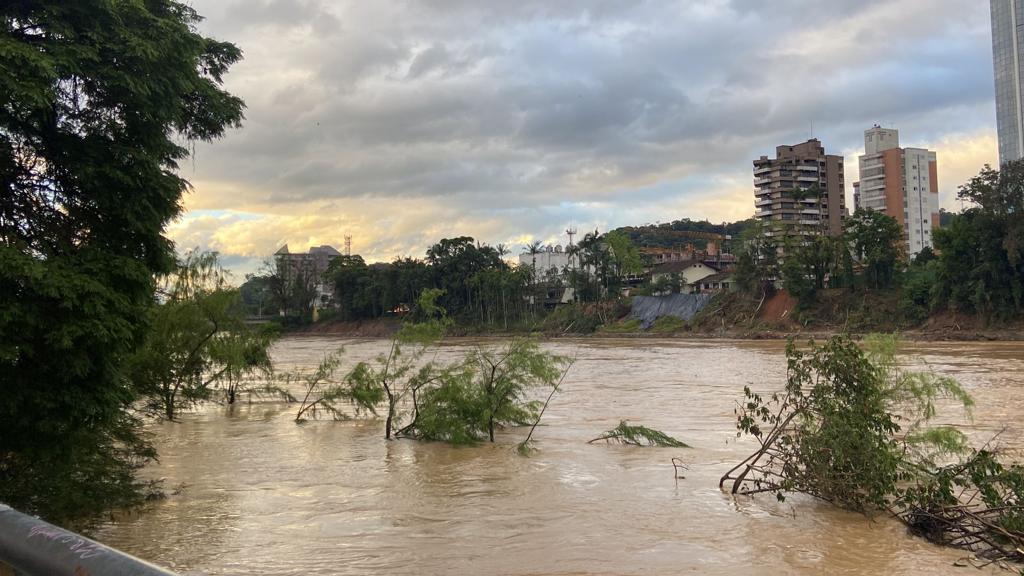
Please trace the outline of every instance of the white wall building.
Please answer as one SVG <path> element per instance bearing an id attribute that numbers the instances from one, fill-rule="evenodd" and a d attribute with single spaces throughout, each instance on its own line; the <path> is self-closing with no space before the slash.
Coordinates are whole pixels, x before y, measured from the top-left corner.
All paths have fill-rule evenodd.
<path id="1" fill-rule="evenodd" d="M 859 157 L 860 181 L 854 184 L 855 208 L 867 208 L 886 213 L 902 224 L 908 257 L 912 257 L 926 247 L 933 247 L 933 229 L 939 226 L 939 202 L 937 172 L 937 158 L 935 152 L 918 148 L 899 148 L 899 130 L 882 128 L 877 125 L 865 132 L 865 154 Z"/>
<path id="2" fill-rule="evenodd" d="M 575 263 L 576 259 L 563 249 L 562 245 L 542 247 L 540 252 L 533 254 L 529 252 L 524 252 L 519 255 L 519 264 L 536 270 L 536 280 L 541 281 L 552 280 L 563 276 L 566 269 L 570 268 L 571 263 Z"/>

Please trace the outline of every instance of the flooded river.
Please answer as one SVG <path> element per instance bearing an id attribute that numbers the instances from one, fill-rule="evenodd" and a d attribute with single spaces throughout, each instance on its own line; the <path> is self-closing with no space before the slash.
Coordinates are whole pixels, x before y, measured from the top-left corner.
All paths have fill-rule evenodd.
<path id="1" fill-rule="evenodd" d="M 784 342 L 587 340 L 550 342 L 544 347 L 579 359 L 536 434 L 538 452 L 527 459 L 516 454 L 515 445 L 526 431 L 505 431 L 496 445 L 456 448 L 440 444 L 384 440 L 381 421 L 294 423 L 296 406 L 272 402 L 228 407 L 210 406 L 175 423 L 152 426 L 162 461 L 147 471 L 177 492 L 140 513 L 103 526 L 92 535 L 103 542 L 183 573 L 216 574 L 504 575 L 579 574 L 965 574 L 952 564 L 965 553 L 936 547 L 906 534 L 902 526 L 881 516 L 873 521 L 800 497 L 778 505 L 771 497 L 736 500 L 718 490 L 718 478 L 751 451 L 751 443 L 735 439 L 733 408 L 746 384 L 763 391 L 782 387 L 785 371 Z M 909 344 L 905 351 L 937 371 L 957 377 L 977 400 L 973 422 L 964 429 L 979 444 L 1006 427 L 1000 441 L 1012 449 L 1024 446 L 1024 347 L 1020 344 Z M 347 341 L 325 338 L 291 338 L 276 346 L 274 357 L 282 369 L 315 366 L 324 353 L 345 344 L 351 362 L 372 357 L 387 345 L 380 341 Z M 658 428 L 690 444 L 694 449 L 656 449 L 586 444 L 588 440 L 622 420 Z M 671 457 L 680 457 L 689 467 L 684 479 L 675 481 Z M 445 345 L 441 356 L 455 356 L 472 342 Z M 958 422 L 958 414 L 947 410 L 942 418 Z"/>

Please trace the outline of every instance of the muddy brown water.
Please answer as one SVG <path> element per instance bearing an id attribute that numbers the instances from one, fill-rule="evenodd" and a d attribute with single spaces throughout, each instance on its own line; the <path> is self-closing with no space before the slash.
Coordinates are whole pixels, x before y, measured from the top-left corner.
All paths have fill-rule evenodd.
<path id="1" fill-rule="evenodd" d="M 940 548 L 908 535 L 901 525 L 885 518 L 867 519 L 797 496 L 780 505 L 770 497 L 736 500 L 717 489 L 718 477 L 750 452 L 751 443 L 735 439 L 733 408 L 745 384 L 766 391 L 782 386 L 785 369 L 783 342 L 589 340 L 547 342 L 544 347 L 579 359 L 536 434 L 538 452 L 526 459 L 513 449 L 525 431 L 505 431 L 497 444 L 457 448 L 441 444 L 383 440 L 381 421 L 294 423 L 295 406 L 272 402 L 207 407 L 176 422 L 152 425 L 161 460 L 146 472 L 180 491 L 136 514 L 105 524 L 92 534 L 98 540 L 184 574 L 443 574 L 447 575 L 634 574 L 960 574 L 977 571 L 953 566 L 964 552 Z M 957 377 L 977 400 L 973 422 L 963 428 L 979 444 L 1005 428 L 999 441 L 1011 450 L 1024 446 L 1024 345 L 1019 343 L 913 344 L 903 347 L 908 362 Z M 326 351 L 345 345 L 350 362 L 373 357 L 387 346 L 383 341 L 308 337 L 285 339 L 273 352 L 280 368 L 312 368 Z M 658 428 L 694 446 L 690 449 L 658 449 L 586 444 L 588 440 L 622 420 Z M 455 357 L 476 341 L 462 341 L 442 347 L 440 357 Z M 670 458 L 679 456 L 689 467 L 685 479 L 675 480 Z M 961 414 L 947 407 L 941 418 L 959 423 Z"/>

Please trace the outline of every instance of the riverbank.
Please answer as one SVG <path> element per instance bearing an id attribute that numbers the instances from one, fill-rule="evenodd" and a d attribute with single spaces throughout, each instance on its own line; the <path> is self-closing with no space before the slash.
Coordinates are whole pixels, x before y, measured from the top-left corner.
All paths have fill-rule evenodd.
<path id="1" fill-rule="evenodd" d="M 843 329 L 784 329 L 763 327 L 757 328 L 743 328 L 734 326 L 723 329 L 699 331 L 685 328 L 677 331 L 661 331 L 634 329 L 606 329 L 588 333 L 529 330 L 461 329 L 455 326 L 448 336 L 457 338 L 480 337 L 494 338 L 532 336 L 547 339 L 571 338 L 576 339 L 710 339 L 733 340 L 783 340 L 795 338 L 822 340 L 837 334 L 843 333 Z M 924 342 L 975 342 L 1024 341 L 1024 327 L 981 328 L 952 321 L 917 329 L 897 330 L 904 340 Z M 391 338 L 401 326 L 398 321 L 369 321 L 365 322 L 333 322 L 314 325 L 287 332 L 292 335 L 331 336 L 350 338 Z M 854 338 L 858 339 L 877 331 L 848 331 Z"/>
<path id="2" fill-rule="evenodd" d="M 900 333 L 906 341 L 1024 341 L 1024 322 L 993 324 L 977 316 L 947 312 L 936 313 L 922 321 L 910 321 L 901 310 L 898 295 L 892 292 L 873 292 L 823 291 L 821 297 L 811 306 L 799 310 L 796 299 L 783 290 L 767 298 L 756 299 L 734 294 L 721 294 L 714 299 L 689 322 L 664 315 L 647 329 L 643 329 L 626 302 L 564 306 L 542 318 L 533 326 L 509 327 L 455 323 L 447 333 L 453 337 L 498 337 L 533 336 L 548 339 L 565 338 L 663 338 L 751 340 L 782 340 L 794 337 L 822 339 L 843 332 L 858 338 L 873 333 Z M 354 338 L 391 338 L 401 326 L 400 318 L 358 321 L 325 321 L 288 331 L 292 334 L 325 335 Z"/>
<path id="3" fill-rule="evenodd" d="M 687 326 L 691 334 L 742 339 L 783 339 L 795 336 L 825 337 L 841 333 L 861 336 L 872 333 L 900 333 L 904 339 L 918 341 L 1024 341 L 1024 322 L 993 323 L 975 315 L 938 312 L 921 319 L 910 317 L 902 307 L 899 293 L 892 291 L 851 292 L 846 290 L 824 291 L 814 303 L 801 309 L 796 299 L 783 290 L 767 298 L 756 299 L 736 294 L 723 294 L 697 315 Z"/>

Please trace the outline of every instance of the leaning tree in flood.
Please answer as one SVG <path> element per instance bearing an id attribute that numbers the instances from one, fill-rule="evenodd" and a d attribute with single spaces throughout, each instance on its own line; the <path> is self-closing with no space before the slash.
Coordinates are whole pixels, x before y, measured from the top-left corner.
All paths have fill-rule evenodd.
<path id="1" fill-rule="evenodd" d="M 1003 466 L 989 450 L 971 451 L 964 436 L 954 428 L 931 425 L 939 398 L 953 399 L 969 409 L 973 402 L 954 380 L 934 374 L 901 370 L 896 360 L 896 338 L 879 336 L 868 340 L 865 351 L 847 337 L 834 337 L 821 346 L 812 343 L 805 352 L 791 342 L 787 348 L 788 375 L 785 390 L 766 397 L 745 388 L 743 402 L 736 408 L 738 436 L 752 436 L 758 444 L 754 452 L 724 475 L 719 486 L 737 495 L 772 494 L 782 501 L 788 493 L 803 493 L 847 509 L 868 514 L 884 510 L 905 523 L 914 532 L 937 543 L 969 550 L 984 562 L 1024 562 L 1024 472 L 1020 466 Z"/>

